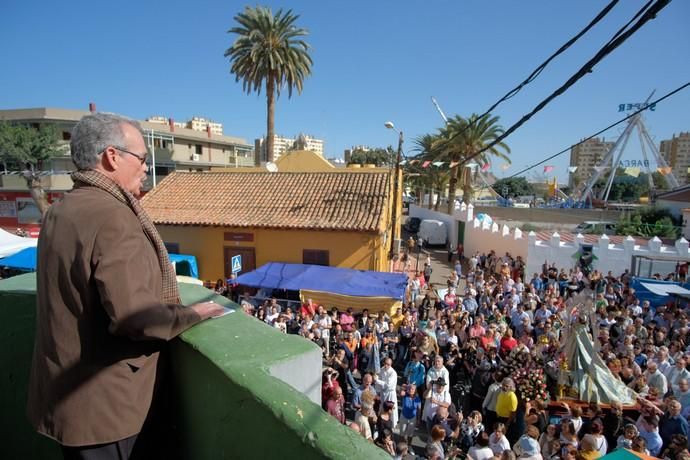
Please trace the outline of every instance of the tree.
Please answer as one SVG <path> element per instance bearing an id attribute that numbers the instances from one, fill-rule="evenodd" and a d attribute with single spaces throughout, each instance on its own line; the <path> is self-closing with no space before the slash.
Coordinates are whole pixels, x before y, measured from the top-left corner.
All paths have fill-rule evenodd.
<path id="1" fill-rule="evenodd" d="M 510 153 L 510 149 L 505 143 L 500 142 L 481 154 L 476 154 L 492 143 L 505 131 L 499 123 L 499 117 L 488 114 L 481 117 L 473 113 L 467 120 L 457 115 L 449 120 L 445 126 L 440 129 L 440 139 L 437 145 L 437 149 L 441 154 L 440 156 L 451 163 L 448 206 L 447 213 L 452 214 L 454 210 L 456 190 L 459 185 L 463 190 L 463 199 L 464 203 L 470 203 L 473 191 L 472 184 L 473 178 L 473 169 L 467 166 L 472 162 L 479 164 L 486 164 L 491 157 L 495 156 L 509 163 L 508 153 Z M 460 161 L 467 161 L 462 166 L 453 164 Z"/>
<path id="2" fill-rule="evenodd" d="M 42 124 L 37 128 L 22 124 L 13 124 L 6 122 L 0 122 L 0 157 L 5 167 L 21 169 L 32 197 L 42 215 L 47 211 L 50 205 L 42 185 L 40 172 L 45 161 L 64 152 L 59 143 L 58 131 L 54 126 Z"/>
<path id="3" fill-rule="evenodd" d="M 434 153 L 434 147 L 439 140 L 439 136 L 432 134 L 425 134 L 413 140 L 414 145 L 413 150 L 419 153 L 413 159 L 418 161 L 413 164 L 407 163 L 407 169 L 406 173 L 407 177 L 417 178 L 415 182 L 418 186 L 418 194 L 420 207 L 423 203 L 423 200 L 427 190 L 429 191 L 429 199 L 428 206 L 430 210 L 433 206 L 437 211 L 440 204 L 441 197 L 448 185 L 449 177 L 448 170 L 441 166 L 437 166 L 430 164 L 425 168 L 421 167 L 424 161 L 431 161 Z M 432 204 L 433 191 L 437 191 L 437 200 Z"/>
<path id="4" fill-rule="evenodd" d="M 533 185 L 529 183 L 525 177 L 513 177 L 497 180 L 491 187 L 499 194 L 505 198 L 523 196 L 534 195 L 535 191 Z"/>
<path id="5" fill-rule="evenodd" d="M 255 92 L 259 94 L 265 84 L 267 111 L 266 150 L 269 156 L 267 161 L 272 161 L 274 141 L 274 125 L 275 97 L 280 95 L 282 88 L 287 87 L 288 97 L 292 96 L 293 88 L 302 93 L 304 79 L 311 74 L 312 60 L 308 52 L 310 47 L 301 37 L 308 35 L 308 31 L 295 25 L 299 17 L 290 10 L 284 13 L 281 8 L 274 16 L 270 8 L 258 6 L 256 8 L 246 7 L 244 12 L 237 14 L 234 19 L 240 25 L 230 29 L 229 33 L 238 35 L 232 46 L 225 51 L 224 56 L 230 58 L 231 64 L 230 70 L 235 76 L 237 81 L 243 80 L 243 90 L 248 93 Z"/>
<path id="6" fill-rule="evenodd" d="M 360 149 L 355 149 L 350 156 L 350 164 L 358 164 L 362 165 L 369 164 L 373 164 L 380 167 L 390 166 L 393 162 L 393 155 L 395 154 L 390 146 L 386 148 L 378 148 L 366 150 Z"/>
<path id="7" fill-rule="evenodd" d="M 667 208 L 650 207 L 646 207 L 637 210 L 630 214 L 621 218 L 616 225 L 616 233 L 620 235 L 636 235 L 650 238 L 656 236 L 664 238 L 678 238 L 680 234 L 680 222 L 671 213 Z"/>

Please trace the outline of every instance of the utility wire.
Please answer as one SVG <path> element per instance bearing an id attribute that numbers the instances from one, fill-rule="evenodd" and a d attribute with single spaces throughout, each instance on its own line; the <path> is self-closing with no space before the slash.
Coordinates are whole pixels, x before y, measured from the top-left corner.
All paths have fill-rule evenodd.
<path id="1" fill-rule="evenodd" d="M 560 151 L 509 176 L 503 179 L 509 179 L 517 176 L 551 160 L 569 151 L 573 148 L 589 140 L 598 136 L 608 130 L 626 121 L 640 113 L 650 108 L 690 86 L 690 81 L 652 102 L 648 105 L 633 112 L 627 116 L 617 121 L 576 143 Z"/>
<path id="2" fill-rule="evenodd" d="M 658 0 L 652 5 L 641 15 L 639 20 L 625 32 L 618 31 L 610 41 L 602 48 L 572 76 L 560 87 L 545 99 L 540 102 L 532 111 L 525 115 L 517 122 L 486 146 L 477 152 L 462 160 L 458 166 L 462 166 L 483 153 L 491 149 L 505 139 L 553 100 L 562 94 L 575 83 L 587 74 L 591 72 L 594 66 L 623 43 L 646 23 L 655 18 L 660 11 L 669 4 L 671 0 Z"/>
<path id="3" fill-rule="evenodd" d="M 462 134 L 478 121 L 491 112 L 502 103 L 519 93 L 521 89 L 536 79 L 552 60 L 564 52 L 606 16 L 611 10 L 617 4 L 619 0 L 612 0 L 607 6 L 598 13 L 596 17 L 592 19 L 588 25 L 564 44 L 545 61 L 534 69 L 530 75 L 517 86 L 509 91 L 482 114 L 475 118 L 465 125 L 461 131 L 453 135 L 447 142 L 451 141 Z M 636 15 L 631 21 L 640 15 L 654 0 L 650 0 Z M 614 38 L 624 30 L 629 24 L 629 23 L 614 36 Z"/>
<path id="4" fill-rule="evenodd" d="M 619 0 L 613 0 L 602 10 L 598 14 L 587 26 L 569 40 L 545 61 L 541 64 L 521 83 L 507 93 L 480 116 L 477 118 L 481 118 L 490 113 L 500 104 L 516 95 L 522 88 L 536 79 L 539 75 L 547 66 L 550 62 L 565 51 L 580 38 L 609 13 L 612 8 L 617 4 Z"/>

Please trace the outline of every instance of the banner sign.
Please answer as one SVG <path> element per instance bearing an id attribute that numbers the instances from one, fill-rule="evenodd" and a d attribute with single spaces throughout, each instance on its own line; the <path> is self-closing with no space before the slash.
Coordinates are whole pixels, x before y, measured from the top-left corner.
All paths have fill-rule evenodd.
<path id="1" fill-rule="evenodd" d="M 651 111 L 655 111 L 656 104 L 636 103 L 629 103 L 625 104 L 618 104 L 618 112 L 622 112 L 642 109 L 647 108 Z"/>

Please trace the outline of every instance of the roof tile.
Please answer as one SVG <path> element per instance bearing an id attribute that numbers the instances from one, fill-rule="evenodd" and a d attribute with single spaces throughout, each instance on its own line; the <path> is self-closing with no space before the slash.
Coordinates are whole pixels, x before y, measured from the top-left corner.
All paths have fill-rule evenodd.
<path id="1" fill-rule="evenodd" d="M 210 225 L 245 227 L 371 231 L 377 231 L 381 226 L 385 214 L 389 185 L 389 172 L 355 172 L 344 171 L 340 172 L 292 173 L 210 172 L 173 172 L 143 198 L 142 203 L 155 224 Z"/>

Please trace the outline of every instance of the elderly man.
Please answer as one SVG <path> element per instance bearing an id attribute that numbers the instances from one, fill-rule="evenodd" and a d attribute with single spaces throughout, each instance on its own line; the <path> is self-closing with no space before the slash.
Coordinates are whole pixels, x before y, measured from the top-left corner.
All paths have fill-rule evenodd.
<path id="1" fill-rule="evenodd" d="M 673 395 L 681 404 L 681 412 L 683 416 L 687 418 L 688 415 L 690 415 L 690 383 L 687 379 L 683 378 L 678 381 L 678 385 L 673 388 Z"/>
<path id="2" fill-rule="evenodd" d="M 393 409 L 391 413 L 391 419 L 393 426 L 397 426 L 398 420 L 397 387 L 397 374 L 392 365 L 392 359 L 388 357 L 383 360 L 383 365 L 376 380 L 376 384 L 380 387 L 381 403 L 388 401 L 393 403 Z M 381 410 L 383 410 L 383 404 L 381 404 Z"/>
<path id="3" fill-rule="evenodd" d="M 690 431 L 687 420 L 681 416 L 681 403 L 676 400 L 670 400 L 667 404 L 667 411 L 661 419 L 659 423 L 659 433 L 663 441 L 662 451 L 670 446 L 673 435 L 682 434 L 687 438 Z"/>
<path id="4" fill-rule="evenodd" d="M 365 373 L 362 378 L 362 382 L 359 388 L 356 389 L 352 400 L 352 407 L 358 410 L 365 406 L 371 406 L 373 409 L 373 402 L 377 396 L 377 392 L 373 386 L 373 376 L 369 373 Z"/>
<path id="5" fill-rule="evenodd" d="M 138 201 L 147 170 L 147 150 L 138 124 L 116 115 L 92 114 L 84 117 L 74 128 L 71 139 L 71 155 L 77 170 L 73 175 L 74 187 L 61 202 L 53 204 L 44 217 L 38 245 L 39 249 L 37 276 L 37 327 L 29 387 L 28 416 L 36 430 L 61 444 L 65 458 L 128 458 L 155 399 L 159 354 L 165 342 L 201 320 L 223 313 L 222 307 L 214 303 L 196 304 L 188 308 L 181 306 L 175 274 L 162 240 Z"/>
<path id="6" fill-rule="evenodd" d="M 665 374 L 666 378 L 667 376 L 668 385 L 671 389 L 675 391 L 678 387 L 681 380 L 686 380 L 690 379 L 690 372 L 686 368 L 686 364 L 687 364 L 685 356 L 680 356 L 675 360 L 675 365 L 668 370 Z"/>
<path id="7" fill-rule="evenodd" d="M 436 381 L 441 377 L 446 383 L 450 381 L 449 376 L 449 372 L 444 365 L 444 361 L 442 356 L 436 355 L 434 359 L 434 365 L 430 367 L 427 373 L 425 383 L 425 388 L 430 390 L 432 382 Z M 450 394 L 447 386 L 442 387 L 446 393 Z"/>
<path id="8" fill-rule="evenodd" d="M 649 361 L 647 369 L 645 372 L 645 377 L 649 388 L 653 387 L 657 389 L 660 396 L 665 395 L 668 390 L 668 385 L 667 380 L 664 374 L 659 371 L 657 367 L 657 363 L 653 361 Z"/>

